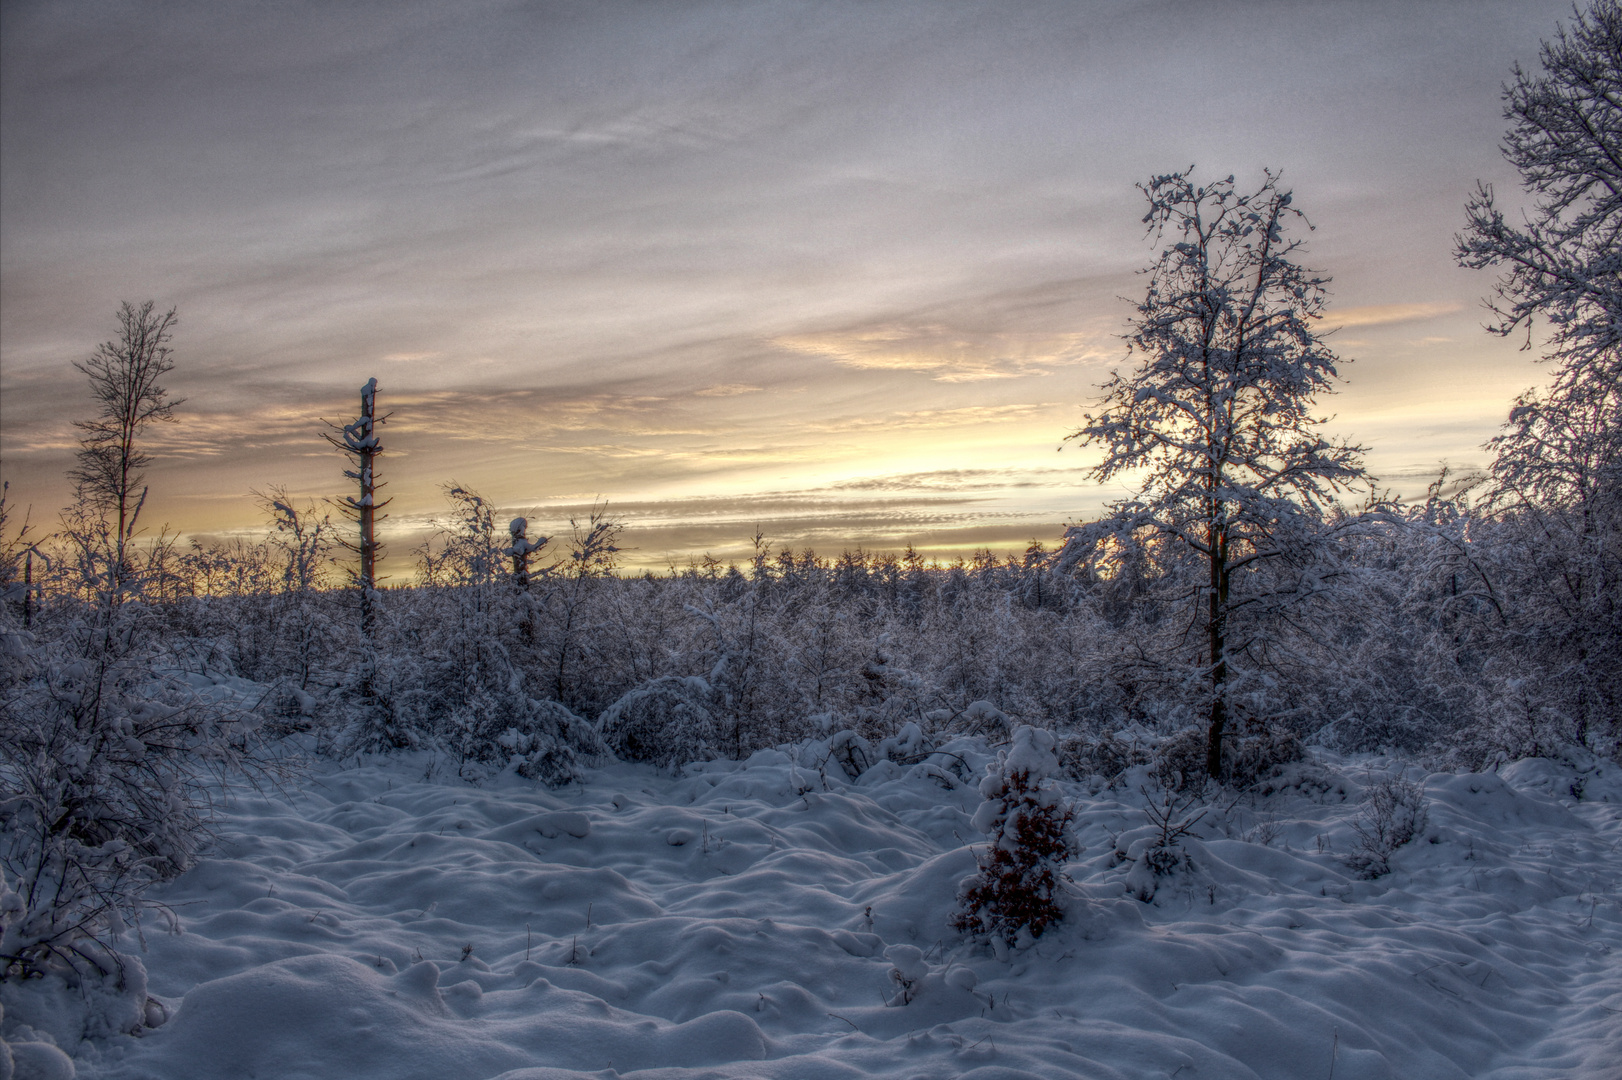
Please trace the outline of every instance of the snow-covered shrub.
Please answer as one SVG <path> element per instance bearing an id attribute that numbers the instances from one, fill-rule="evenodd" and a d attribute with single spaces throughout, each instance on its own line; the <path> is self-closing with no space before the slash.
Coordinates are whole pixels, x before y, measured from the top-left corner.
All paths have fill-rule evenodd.
<path id="1" fill-rule="evenodd" d="M 147 886 L 187 869 L 206 832 L 210 780 L 235 766 L 250 765 L 244 711 L 201 701 L 182 678 L 164 673 L 177 655 L 214 651 L 166 646 L 155 602 L 177 598 L 175 545 L 168 537 L 137 545 L 146 494 L 143 431 L 151 422 L 172 420 L 174 403 L 156 380 L 174 368 L 167 342 L 177 319 L 173 309 L 160 315 L 151 302 L 120 307 L 121 335 L 75 366 L 87 377 L 98 408 L 95 418 L 75 423 L 82 435 L 73 470 L 74 503 L 62 513 L 59 592 L 49 619 L 34 620 L 28 604 L 29 629 L 14 626 L 8 605 L 0 605 L 0 890 L 0 979 L 51 973 L 87 986 L 112 976 L 120 989 L 131 988 L 119 946 L 127 928 L 138 930 Z"/>
<path id="2" fill-rule="evenodd" d="M 1144 813 L 1150 827 L 1129 842 L 1124 850 L 1115 852 L 1115 861 L 1131 863 L 1125 883 L 1128 893 L 1145 903 L 1152 901 L 1163 880 L 1193 869 L 1192 861 L 1180 842 L 1208 812 L 1189 813 L 1198 802 L 1198 795 L 1184 792 L 1170 785 L 1162 785 L 1158 797 L 1145 788 L 1139 789 L 1146 801 Z"/>
<path id="3" fill-rule="evenodd" d="M 1110 728 L 1106 728 L 1097 738 L 1073 735 L 1062 738 L 1056 753 L 1065 774 L 1077 780 L 1097 775 L 1111 782 L 1131 767 L 1148 763 L 1151 759 L 1148 749 L 1137 739 L 1126 739 Z"/>
<path id="4" fill-rule="evenodd" d="M 827 741 L 830 759 L 840 767 L 851 780 L 857 779 L 877 762 L 878 757 L 869 741 L 850 729 L 835 732 Z"/>
<path id="5" fill-rule="evenodd" d="M 281 590 L 267 606 L 277 646 L 273 654 L 274 671 L 241 673 L 257 678 L 281 676 L 286 682 L 293 708 L 282 710 L 285 716 L 305 718 L 294 723 L 302 727 L 314 713 L 310 689 L 316 678 L 324 643 L 331 633 L 332 603 L 319 590 L 324 581 L 331 550 L 335 544 L 333 523 L 312 504 L 297 506 L 284 489 L 271 489 L 260 501 L 271 517 L 274 532 L 272 542 L 281 554 Z"/>
<path id="6" fill-rule="evenodd" d="M 1424 830 L 1427 818 L 1427 805 L 1422 786 L 1399 775 L 1392 775 L 1370 783 L 1365 791 L 1362 808 L 1352 825 L 1356 839 L 1351 851 L 1341 858 L 1344 863 L 1365 878 L 1373 879 L 1390 872 L 1389 859 L 1398 848 L 1408 843 Z"/>
<path id="7" fill-rule="evenodd" d="M 981 699 L 972 702 L 952 719 L 952 723 L 955 728 L 966 734 L 976 734 L 1000 737 L 1012 731 L 1014 725 L 1008 715 L 989 701 Z"/>
<path id="8" fill-rule="evenodd" d="M 897 993 L 887 1002 L 891 1006 L 906 1006 L 917 996 L 922 982 L 930 971 L 922 951 L 915 946 L 902 944 L 889 946 L 885 952 L 885 958 L 891 962 L 890 978 L 897 988 Z"/>
<path id="9" fill-rule="evenodd" d="M 597 729 L 610 751 L 624 759 L 668 767 L 719 756 L 724 742 L 712 709 L 712 694 L 707 681 L 696 677 L 662 677 L 639 685 L 611 704 L 599 717 Z"/>
<path id="10" fill-rule="evenodd" d="M 1558 757 L 1572 746 L 1594 747 L 1602 753 L 1611 752 L 1592 724 L 1586 731 L 1569 709 L 1563 707 L 1565 694 L 1553 687 L 1547 673 L 1537 669 L 1537 664 L 1527 664 L 1510 677 L 1482 679 L 1474 722 L 1461 728 L 1447 740 L 1436 740 L 1431 749 L 1431 759 L 1441 766 L 1466 771 L 1488 771 L 1518 760 L 1542 757 Z"/>
<path id="11" fill-rule="evenodd" d="M 532 632 L 533 675 L 538 693 L 588 715 L 595 684 L 603 682 L 604 674 L 595 654 L 608 627 L 604 625 L 605 601 L 619 588 L 614 573 L 620 550 L 618 539 L 624 525 L 609 515 L 606 504 L 595 506 L 585 519 L 571 518 L 568 554 L 547 571 L 547 587 L 532 595 L 533 608 L 526 602 L 525 615 Z"/>
<path id="12" fill-rule="evenodd" d="M 1287 728 L 1270 724 L 1256 723 L 1241 729 L 1241 733 L 1226 740 L 1222 781 L 1237 787 L 1248 788 L 1271 775 L 1276 768 L 1302 759 L 1304 750 L 1300 737 Z"/>
<path id="13" fill-rule="evenodd" d="M 884 956 L 892 965 L 889 976 L 897 991 L 886 1003 L 891 1007 L 904 1007 L 921 996 L 938 996 L 948 989 L 964 993 L 972 993 L 978 981 L 972 970 L 962 967 L 935 968 L 930 965 L 923 951 L 913 945 L 897 944 L 885 948 Z"/>
<path id="14" fill-rule="evenodd" d="M 856 685 L 854 715 L 857 730 L 872 738 L 880 739 L 921 717 L 931 696 L 928 680 L 901 665 L 896 654 L 896 635 L 892 630 L 880 633 L 869 654 L 858 670 L 861 679 Z"/>
<path id="15" fill-rule="evenodd" d="M 979 860 L 979 874 L 964 879 L 960 888 L 960 908 L 952 923 L 957 929 L 974 936 L 996 939 L 1008 946 L 1025 945 L 1064 915 L 1059 876 L 1063 864 L 1077 851 L 1069 829 L 1074 815 L 1051 780 L 1058 770 L 1053 733 L 1023 725 L 1015 730 L 1011 744 L 989 766 L 979 788 L 983 800 L 973 819 L 974 826 L 991 840 Z"/>
<path id="16" fill-rule="evenodd" d="M 0 612 L 0 871 L 5 879 L 0 948 L 6 977 L 59 969 L 78 975 L 123 973 L 119 944 L 127 928 L 139 931 L 146 887 L 186 870 L 207 834 L 211 783 L 232 770 L 262 765 L 251 744 L 251 716 L 239 709 L 203 700 L 179 677 L 161 674 L 154 645 L 144 636 L 139 606 L 125 604 L 115 609 L 77 609 L 47 633 L 20 631 Z"/>
<path id="17" fill-rule="evenodd" d="M 424 702 L 415 658 L 397 655 L 364 645 L 335 693 L 340 721 L 332 747 L 337 756 L 417 748 L 425 744 L 430 733 L 431 721 L 422 708 Z"/>
<path id="18" fill-rule="evenodd" d="M 595 729 L 566 705 L 537 696 L 556 687 L 556 670 L 536 670 L 530 604 L 504 576 L 504 561 L 513 558 L 528 580 L 523 559 L 542 546 L 521 537 L 528 524 L 519 518 L 507 532 L 513 544 L 506 547 L 495 525 L 493 504 L 476 493 L 454 484 L 445 490 L 453 511 L 439 529 L 417 552 L 424 584 L 408 592 L 390 593 L 386 606 L 380 603 L 373 635 L 359 646 L 358 658 L 338 697 L 347 707 L 348 723 L 337 745 L 340 753 L 430 747 L 455 759 L 463 777 L 484 775 L 503 766 L 555 786 L 577 780 L 580 767 L 607 753 Z"/>
<path id="19" fill-rule="evenodd" d="M 466 649 L 465 667 L 441 650 L 422 660 L 387 652 L 368 675 L 364 667 L 343 689 L 350 719 L 336 747 L 340 754 L 432 747 L 456 760 L 463 775 L 481 775 L 487 770 L 512 765 L 518 774 L 556 787 L 578 780 L 581 766 L 595 763 L 609 752 L 594 726 L 556 701 L 528 697 L 522 673 L 510 665 L 498 645 Z"/>
<path id="20" fill-rule="evenodd" d="M 1275 767 L 1302 759 L 1303 748 L 1299 737 L 1287 728 L 1260 722 L 1236 725 L 1224 737 L 1224 751 L 1220 782 L 1236 787 L 1248 788 L 1270 775 Z M 1209 778 L 1206 768 L 1207 733 L 1197 728 L 1186 728 L 1162 739 L 1147 755 L 1154 777 L 1161 786 L 1179 792 L 1202 789 Z M 1134 747 L 1100 747 L 1100 753 L 1113 751 L 1128 763 L 1135 764 L 1139 751 Z"/>
<path id="21" fill-rule="evenodd" d="M 928 758 L 936 749 L 936 743 L 926 735 L 918 723 L 910 721 L 901 726 L 895 735 L 882 739 L 877 749 L 879 756 L 900 764 L 913 764 Z"/>
<path id="22" fill-rule="evenodd" d="M 1209 778 L 1206 769 L 1207 733 L 1197 728 L 1188 728 L 1164 738 L 1153 750 L 1151 756 L 1152 773 L 1163 787 L 1180 792 L 1190 789 L 1201 789 Z"/>
<path id="23" fill-rule="evenodd" d="M 606 755 L 607 749 L 597 731 L 588 723 L 557 702 L 529 700 L 524 718 L 497 737 L 494 741 L 514 757 L 518 774 L 552 786 L 561 786 L 579 779 L 581 765 L 592 763 Z"/>
<path id="24" fill-rule="evenodd" d="M 442 743 L 458 759 L 460 775 L 469 776 L 468 768 L 507 757 L 507 749 L 501 741 L 502 736 L 524 717 L 528 704 L 520 686 L 491 688 L 476 684 L 440 718 L 436 728 Z"/>

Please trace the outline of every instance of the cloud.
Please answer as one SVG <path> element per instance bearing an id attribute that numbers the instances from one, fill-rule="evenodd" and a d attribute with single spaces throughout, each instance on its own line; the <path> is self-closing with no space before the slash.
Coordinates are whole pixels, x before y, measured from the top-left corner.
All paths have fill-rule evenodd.
<path id="1" fill-rule="evenodd" d="M 1002 405 L 968 406 L 959 408 L 907 411 L 888 413 L 880 412 L 826 420 L 807 420 L 799 429 L 807 432 L 828 433 L 874 430 L 923 429 L 943 429 L 994 423 L 1008 423 L 1026 419 L 1054 407 L 1054 403 L 1019 403 Z"/>
<path id="2" fill-rule="evenodd" d="M 1325 323 L 1330 326 L 1341 327 L 1359 327 L 1424 321 L 1461 311 L 1464 305 L 1456 303 L 1409 303 L 1366 305 L 1333 311 L 1325 317 Z"/>
<path id="3" fill-rule="evenodd" d="M 963 330 L 944 323 L 889 322 L 850 330 L 782 336 L 771 343 L 801 354 L 825 357 L 848 368 L 921 373 L 941 382 L 966 382 L 1046 375 L 1058 368 L 1102 358 L 1096 334 Z"/>
<path id="4" fill-rule="evenodd" d="M 760 386 L 741 384 L 722 384 L 694 391 L 695 396 L 706 397 L 729 397 L 762 392 L 764 388 Z"/>
<path id="5" fill-rule="evenodd" d="M 1015 18 L 1000 6 L 879 1 L 839 8 L 720 0 L 578 4 L 259 4 L 230 0 L 211 5 L 63 2 L 9 5 L 0 54 L 4 243 L 0 248 L 0 446 L 14 494 L 58 506 L 87 396 L 68 364 L 106 337 L 115 301 L 152 296 L 181 309 L 173 392 L 189 399 L 176 427 L 154 431 L 153 520 L 172 498 L 216 501 L 274 480 L 331 492 L 344 482 L 318 421 L 352 416 L 358 385 L 383 377 L 388 474 L 400 513 L 437 503 L 433 485 L 455 476 L 500 499 L 764 489 L 843 478 L 842 494 L 940 495 L 1063 486 L 1059 476 L 998 479 L 980 465 L 1053 459 L 1055 400 L 1086 397 L 1091 368 L 1120 361 L 1134 275 L 1160 241 L 1143 236 L 1136 180 L 1198 160 L 1204 176 L 1285 160 L 1346 307 L 1328 321 L 1348 328 L 1430 320 L 1462 310 L 1480 288 L 1448 256 L 1458 200 L 1476 175 L 1505 184 L 1493 101 L 1510 59 L 1562 14 L 1555 0 L 1503 5 L 1483 19 L 1472 2 L 1315 4 L 1310 18 L 1279 20 L 1269 4 L 1202 4 L 1167 22 L 1162 5 L 1038 0 Z M 1398 353 L 1380 377 L 1429 410 L 1440 371 L 1478 362 L 1437 346 L 1421 365 Z M 1271 56 L 1267 80 L 1234 80 L 1218 60 L 1239 47 Z M 1465 454 L 1494 430 L 1494 417 L 1438 445 Z M 832 516 L 859 537 L 883 534 L 882 523 Z M 1404 294 L 1430 303 L 1364 304 Z"/>
<path id="6" fill-rule="evenodd" d="M 1082 469 L 960 469 L 860 477 L 834 483 L 829 487 L 841 491 L 921 491 L 934 492 L 1074 486 L 1082 482 Z"/>

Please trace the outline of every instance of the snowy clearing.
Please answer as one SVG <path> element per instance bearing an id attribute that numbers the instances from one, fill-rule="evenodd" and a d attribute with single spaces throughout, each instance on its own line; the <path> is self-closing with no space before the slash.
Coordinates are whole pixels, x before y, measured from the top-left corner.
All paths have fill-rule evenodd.
<path id="1" fill-rule="evenodd" d="M 1362 881 L 1346 867 L 1363 786 L 1396 763 L 1319 755 L 1252 794 L 1218 800 L 1185 844 L 1192 866 L 1161 880 L 1151 903 L 1128 897 L 1133 867 L 1119 858 L 1147 828 L 1139 769 L 1114 788 L 1064 784 L 1077 809 L 1073 911 L 1033 948 L 1001 959 L 948 929 L 960 878 L 973 871 L 974 784 L 990 756 L 984 741 L 962 739 L 945 748 L 965 759 L 968 783 L 883 760 L 852 783 L 836 767 L 814 768 L 816 744 L 690 767 L 678 778 L 629 764 L 592 771 L 584 785 L 554 793 L 507 773 L 480 786 L 423 777 L 430 758 L 397 757 L 343 770 L 324 763 L 281 797 L 242 796 L 225 812 L 215 852 L 155 896 L 177 909 L 183 933 L 148 932 L 150 991 L 173 1016 L 154 1032 L 79 1042 L 84 1016 L 46 986 L 5 984 L 7 1038 L 48 1037 L 77 1056 L 79 1076 L 124 1080 L 236 1077 L 557 1080 L 567 1077 L 1055 1077 L 1466 1078 L 1615 1078 L 1622 1061 L 1622 905 L 1617 901 L 1622 781 L 1613 764 L 1526 760 L 1495 774 L 1428 775 L 1425 831 L 1392 856 L 1389 876 Z"/>

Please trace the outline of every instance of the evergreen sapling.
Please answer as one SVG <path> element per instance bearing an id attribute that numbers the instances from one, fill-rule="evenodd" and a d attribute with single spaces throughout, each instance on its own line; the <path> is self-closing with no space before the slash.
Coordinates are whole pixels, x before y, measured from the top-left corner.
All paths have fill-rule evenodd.
<path id="1" fill-rule="evenodd" d="M 1074 814 L 1050 779 L 1059 771 L 1054 734 L 1024 725 L 1015 730 L 1010 746 L 989 767 L 979 787 L 983 800 L 972 822 L 991 842 L 979 859 L 980 873 L 962 880 L 959 908 L 952 925 L 964 933 L 989 939 L 1001 956 L 1004 947 L 1025 947 L 1065 914 L 1058 883 L 1061 867 L 1078 851 L 1069 832 Z"/>

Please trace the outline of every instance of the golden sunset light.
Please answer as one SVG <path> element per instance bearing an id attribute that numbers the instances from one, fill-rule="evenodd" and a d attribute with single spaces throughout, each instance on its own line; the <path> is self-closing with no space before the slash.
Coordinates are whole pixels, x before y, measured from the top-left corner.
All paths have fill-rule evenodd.
<path id="1" fill-rule="evenodd" d="M 1086 452 L 1054 453 L 1125 352 L 1122 334 L 1151 252 L 1134 183 L 1193 162 L 1211 174 L 1279 169 L 1313 224 L 1307 263 L 1333 279 L 1327 325 L 1347 383 L 1323 405 L 1392 491 L 1414 495 L 1445 462 L 1469 469 L 1537 367 L 1479 329 L 1485 280 L 1454 265 L 1450 248 L 1472 183 L 1508 180 L 1496 149 L 1499 76 L 1565 8 L 1552 2 L 1394 6 L 1204 4 L 1167 23 L 1156 5 L 776 5 L 408 6 L 372 23 L 326 8 L 222 8 L 203 30 L 178 7 L 15 5 L 6 10 L 0 452 L 14 498 L 47 520 L 62 506 L 84 398 L 73 364 L 106 338 L 118 302 L 151 298 L 180 312 L 170 390 L 187 401 L 155 437 L 148 522 L 195 536 L 250 534 L 265 527 L 250 491 L 274 484 L 317 499 L 343 491 L 320 421 L 345 416 L 366 378 L 379 379 L 392 538 L 407 541 L 444 509 L 439 489 L 453 480 L 559 528 L 570 512 L 604 499 L 627 523 L 637 566 L 740 553 L 759 525 L 777 546 L 1008 550 L 1046 539 L 1120 494 L 1081 483 Z M 1238 40 L 1273 56 L 1267 79 L 1228 81 L 1212 58 Z"/>

